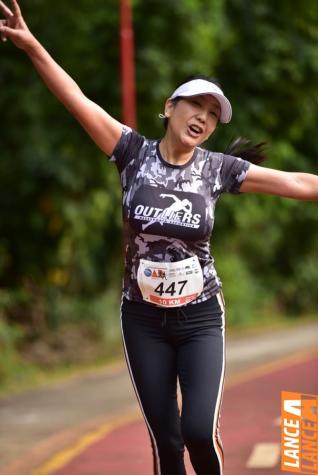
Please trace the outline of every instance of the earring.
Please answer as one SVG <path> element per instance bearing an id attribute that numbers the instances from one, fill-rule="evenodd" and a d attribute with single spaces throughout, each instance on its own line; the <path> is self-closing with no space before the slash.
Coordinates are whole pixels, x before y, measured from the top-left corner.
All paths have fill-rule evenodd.
<path id="1" fill-rule="evenodd" d="M 165 119 L 166 117 L 167 116 L 161 113 L 158 114 L 158 115 L 160 119 Z"/>

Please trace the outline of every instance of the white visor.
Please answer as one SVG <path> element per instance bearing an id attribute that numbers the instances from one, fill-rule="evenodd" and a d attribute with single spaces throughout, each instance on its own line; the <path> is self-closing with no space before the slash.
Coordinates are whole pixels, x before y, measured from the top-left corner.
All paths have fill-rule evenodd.
<path id="1" fill-rule="evenodd" d="M 216 98 L 220 104 L 221 108 L 220 123 L 229 123 L 231 119 L 232 115 L 232 109 L 231 105 L 229 101 L 224 95 L 222 90 L 216 85 L 206 80 L 202 79 L 195 79 L 190 81 L 183 84 L 175 90 L 170 98 L 171 100 L 180 97 L 189 97 L 199 95 L 210 95 Z"/>

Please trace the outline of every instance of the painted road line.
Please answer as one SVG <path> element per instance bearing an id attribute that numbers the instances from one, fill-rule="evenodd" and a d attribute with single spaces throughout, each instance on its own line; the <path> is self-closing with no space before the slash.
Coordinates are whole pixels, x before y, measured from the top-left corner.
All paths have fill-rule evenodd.
<path id="1" fill-rule="evenodd" d="M 259 443 L 254 445 L 252 452 L 247 462 L 246 467 L 249 468 L 270 468 L 274 467 L 279 464 L 280 454 L 280 445 L 275 443 Z"/>
<path id="2" fill-rule="evenodd" d="M 63 467 L 74 458 L 94 443 L 101 439 L 111 432 L 118 428 L 125 426 L 141 418 L 139 409 L 138 411 L 133 411 L 125 416 L 117 419 L 116 421 L 104 424 L 92 432 L 89 433 L 80 438 L 75 444 L 60 452 L 54 455 L 46 462 L 38 468 L 31 471 L 30 475 L 50 475 Z"/>
<path id="3" fill-rule="evenodd" d="M 134 412 L 122 420 L 121 418 L 115 421 L 111 424 L 107 424 L 100 427 L 91 433 L 89 433 L 72 446 L 52 456 L 47 462 L 31 472 L 30 475 L 50 475 L 64 466 L 91 445 L 101 439 L 114 430 L 136 420 L 142 416 L 138 413 Z M 235 377 L 230 378 L 230 381 L 225 386 L 225 390 L 232 387 L 278 370 L 283 369 L 293 364 L 305 361 L 317 356 L 317 351 L 304 351 L 292 356 L 283 358 L 275 362 L 268 363 L 260 366 L 252 370 L 248 370 Z"/>

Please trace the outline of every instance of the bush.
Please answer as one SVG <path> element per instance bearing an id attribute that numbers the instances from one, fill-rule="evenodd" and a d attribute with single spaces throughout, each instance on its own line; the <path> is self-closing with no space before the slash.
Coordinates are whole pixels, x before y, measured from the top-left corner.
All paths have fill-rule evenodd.
<path id="1" fill-rule="evenodd" d="M 16 379 L 20 379 L 23 374 L 24 367 L 16 348 L 18 344 L 21 340 L 23 335 L 21 328 L 16 325 L 10 325 L 0 316 L 0 352 L 1 356 L 0 361 L 0 388 L 9 378 Z"/>
<path id="2" fill-rule="evenodd" d="M 270 308 L 272 304 L 271 296 L 268 291 L 261 287 L 257 279 L 251 273 L 244 263 L 240 256 L 233 253 L 228 253 L 223 250 L 222 257 L 216 257 L 216 263 L 218 274 L 222 281 L 226 307 L 226 321 L 229 326 L 244 326 L 256 322 L 260 322 L 267 312 L 271 312 Z"/>

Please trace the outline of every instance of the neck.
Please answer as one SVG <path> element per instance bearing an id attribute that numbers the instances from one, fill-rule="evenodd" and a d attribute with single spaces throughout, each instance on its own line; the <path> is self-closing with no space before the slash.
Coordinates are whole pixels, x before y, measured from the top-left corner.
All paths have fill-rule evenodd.
<path id="1" fill-rule="evenodd" d="M 193 148 L 189 149 L 189 148 L 185 149 L 184 147 L 180 146 L 172 140 L 169 140 L 169 138 L 166 134 L 159 144 L 159 149 L 162 156 L 165 161 L 171 164 L 176 165 L 183 165 L 187 163 L 192 157 L 194 152 Z"/>

